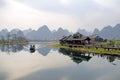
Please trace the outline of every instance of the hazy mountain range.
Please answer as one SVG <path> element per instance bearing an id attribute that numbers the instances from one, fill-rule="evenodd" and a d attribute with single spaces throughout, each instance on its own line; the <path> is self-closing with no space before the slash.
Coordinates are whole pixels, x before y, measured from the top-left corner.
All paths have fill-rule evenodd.
<path id="1" fill-rule="evenodd" d="M 26 38 L 30 40 L 58 40 L 64 36 L 66 35 L 70 35 L 72 33 L 68 31 L 68 30 L 60 28 L 58 30 L 54 30 L 52 31 L 47 27 L 49 26 L 44 25 L 37 30 L 30 30 L 32 29 L 24 30 L 23 32 Z"/>
<path id="2" fill-rule="evenodd" d="M 34 30 L 30 29 L 24 30 L 23 31 L 19 29 L 14 29 L 9 32 L 7 29 L 4 29 L 0 31 L 0 40 L 3 36 L 5 38 L 8 34 L 12 35 L 16 34 L 16 36 L 23 37 L 24 37 L 29 40 L 58 40 L 64 36 L 67 36 L 72 34 L 72 32 L 70 32 L 66 29 L 60 28 L 57 30 L 55 30 L 51 31 L 48 27 L 47 25 L 45 25 L 41 26 L 38 30 Z M 120 39 L 120 24 L 117 24 L 117 25 L 113 27 L 111 26 L 104 27 L 101 31 L 96 28 L 93 32 L 89 32 L 85 30 L 79 29 L 75 32 L 79 32 L 85 35 L 92 35 L 96 34 L 104 38 L 111 39 Z"/>
<path id="3" fill-rule="evenodd" d="M 96 28 L 93 33 L 94 34 L 96 34 L 104 38 L 111 39 L 120 39 L 120 24 L 115 25 L 117 26 L 111 27 L 113 26 L 108 26 L 104 27 L 101 31 Z"/>
<path id="4" fill-rule="evenodd" d="M 9 38 L 7 37 L 9 33 L 11 35 L 9 36 L 14 36 L 15 35 L 19 37 L 24 37 L 28 40 L 58 40 L 64 36 L 68 36 L 68 35 L 72 34 L 72 33 L 65 29 L 59 28 L 58 30 L 54 30 L 52 31 L 47 27 L 49 26 L 44 25 L 42 26 L 37 30 L 27 29 L 29 30 L 23 30 L 23 31 L 19 29 L 14 29 L 10 31 L 9 31 L 6 29 L 2 29 L 0 32 L 0 39 L 3 39 L 4 36 L 4 40 L 5 39 Z"/>

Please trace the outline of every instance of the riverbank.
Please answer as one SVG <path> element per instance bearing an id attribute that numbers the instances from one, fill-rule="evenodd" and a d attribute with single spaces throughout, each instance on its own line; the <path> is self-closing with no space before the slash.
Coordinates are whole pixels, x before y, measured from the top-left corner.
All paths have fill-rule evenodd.
<path id="1" fill-rule="evenodd" d="M 59 44 L 51 44 L 47 46 L 51 46 L 61 48 L 67 49 L 75 51 L 84 52 L 94 53 L 103 54 L 115 55 L 119 55 L 120 57 L 120 50 L 109 50 L 101 48 L 89 48 L 85 47 L 85 48 L 76 47 L 72 47 L 72 48 L 67 46 L 63 46 Z"/>
<path id="2" fill-rule="evenodd" d="M 24 44 L 28 44 L 28 41 L 16 41 L 8 42 L 4 42 L 0 41 L 0 45 L 8 45 L 21 44 L 21 45 Z"/>

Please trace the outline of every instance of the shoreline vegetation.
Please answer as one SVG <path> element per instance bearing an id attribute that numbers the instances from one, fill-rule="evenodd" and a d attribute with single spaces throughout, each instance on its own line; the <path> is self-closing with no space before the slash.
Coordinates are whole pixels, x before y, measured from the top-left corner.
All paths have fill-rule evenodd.
<path id="1" fill-rule="evenodd" d="M 0 45 L 8 45 L 21 44 L 21 45 L 24 44 L 28 44 L 28 41 L 0 41 Z"/>
<path id="2" fill-rule="evenodd" d="M 111 55 L 115 55 L 120 56 L 120 50 L 111 49 L 109 50 L 102 48 L 96 48 L 90 47 L 92 48 L 84 47 L 71 47 L 59 44 L 60 43 L 55 43 L 57 44 L 50 44 L 47 46 L 57 47 L 58 48 L 62 48 L 75 51 L 89 53 L 93 53 L 102 54 Z"/>

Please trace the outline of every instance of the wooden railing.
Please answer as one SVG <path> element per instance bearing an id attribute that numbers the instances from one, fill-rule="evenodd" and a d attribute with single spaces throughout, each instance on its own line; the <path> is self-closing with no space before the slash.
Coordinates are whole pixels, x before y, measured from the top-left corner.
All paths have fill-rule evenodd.
<path id="1" fill-rule="evenodd" d="M 66 46 L 78 48 L 96 48 L 97 49 L 102 48 L 108 50 L 114 50 L 112 49 L 116 50 L 120 50 L 120 45 L 116 46 L 110 45 L 79 45 L 75 44 L 77 45 L 73 44 L 75 45 L 71 44 L 66 44 Z"/>

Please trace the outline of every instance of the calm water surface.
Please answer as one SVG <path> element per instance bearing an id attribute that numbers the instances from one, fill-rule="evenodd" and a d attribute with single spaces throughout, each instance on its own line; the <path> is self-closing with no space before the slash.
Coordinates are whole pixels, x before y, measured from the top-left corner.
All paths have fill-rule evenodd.
<path id="1" fill-rule="evenodd" d="M 0 46 L 0 80 L 120 80 L 120 58 L 119 56 L 101 55 L 90 53 L 92 54 L 86 53 L 81 53 L 70 51 L 63 49 L 54 48 L 50 47 L 47 47 L 44 45 L 49 43 L 31 43 L 27 45 L 14 45 Z M 30 49 L 29 50 L 31 44 L 35 44 L 36 49 L 35 52 L 31 52 Z"/>

